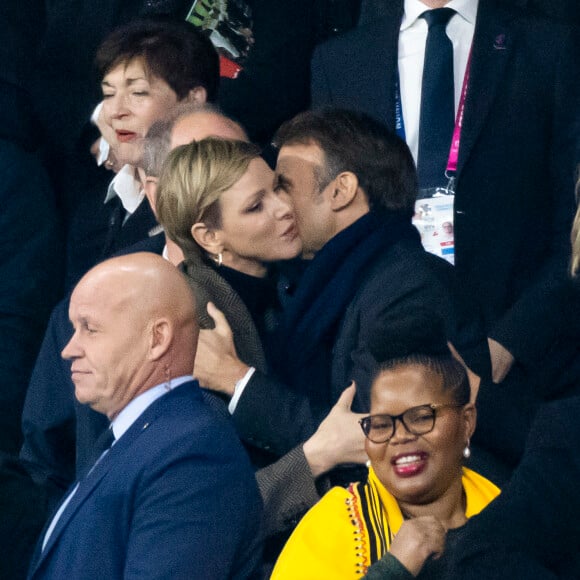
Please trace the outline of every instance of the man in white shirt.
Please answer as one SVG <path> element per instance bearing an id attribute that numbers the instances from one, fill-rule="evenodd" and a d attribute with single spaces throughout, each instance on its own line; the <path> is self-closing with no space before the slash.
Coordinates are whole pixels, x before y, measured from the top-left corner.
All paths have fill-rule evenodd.
<path id="1" fill-rule="evenodd" d="M 478 299 L 485 319 L 493 372 L 480 391 L 477 435 L 510 466 L 516 463 L 523 449 L 526 434 L 538 400 L 534 382 L 540 363 L 545 378 L 546 368 L 553 369 L 547 399 L 574 387 L 560 384 L 558 371 L 573 355 L 573 345 L 563 345 L 549 311 L 557 280 L 565 277 L 569 253 L 568 237 L 574 212 L 574 172 L 580 156 L 579 127 L 580 91 L 573 56 L 579 54 L 578 34 L 572 27 L 535 17 L 532 13 L 495 0 L 397 0 L 383 4 L 384 17 L 319 46 L 311 64 L 313 105 L 332 105 L 361 110 L 384 122 L 407 140 L 417 162 L 420 131 L 430 132 L 430 126 L 419 127 L 424 55 L 428 32 L 423 12 L 447 7 L 454 11 L 445 29 L 453 47 L 454 106 L 456 117 L 452 141 L 440 153 L 447 165 L 440 187 L 446 194 L 453 190 L 451 214 L 438 216 L 453 226 L 455 268 L 462 285 Z"/>

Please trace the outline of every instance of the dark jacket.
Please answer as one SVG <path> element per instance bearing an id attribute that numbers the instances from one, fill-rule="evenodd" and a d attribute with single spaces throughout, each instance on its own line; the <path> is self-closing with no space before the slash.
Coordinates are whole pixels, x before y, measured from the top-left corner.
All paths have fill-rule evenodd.
<path id="1" fill-rule="evenodd" d="M 580 157 L 580 81 L 576 73 L 580 36 L 574 28 L 534 16 L 532 9 L 519 10 L 506 1 L 480 0 L 472 48 L 471 64 L 459 153 L 454 211 L 456 277 L 463 288 L 472 293 L 481 306 L 487 335 L 506 347 L 514 356 L 516 361 L 503 383 L 497 386 L 484 378 L 478 401 L 478 427 L 475 440 L 510 465 L 515 465 L 522 453 L 530 423 L 542 398 L 552 398 L 560 388 L 557 369 L 567 368 L 578 349 L 562 336 L 559 316 L 553 316 L 554 302 L 562 295 L 559 288 L 566 276 L 570 249 L 569 234 L 575 208 L 574 191 L 576 166 Z M 403 11 L 403 0 L 383 3 L 383 17 L 327 42 L 316 49 L 312 65 L 312 92 L 314 105 L 331 105 L 362 110 L 394 129 L 399 27 Z M 552 375 L 536 372 L 544 359 Z M 555 393 L 546 393 L 553 385 Z"/>
<path id="2" fill-rule="evenodd" d="M 29 579 L 60 579 L 67 575 L 86 579 L 115 578 L 236 578 L 242 580 L 256 576 L 260 560 L 260 535 L 261 503 L 251 467 L 228 420 L 213 412 L 204 402 L 198 384 L 191 381 L 162 396 L 148 407 L 79 484 L 78 488 L 57 523 L 42 553 L 38 551 L 31 566 Z M 44 532 L 39 538 L 39 547 L 44 537 Z"/>
<path id="3" fill-rule="evenodd" d="M 315 380 L 309 381 L 302 374 L 297 378 L 289 376 L 274 378 L 257 371 L 247 384 L 234 413 L 234 420 L 243 439 L 276 455 L 283 455 L 310 436 L 347 386 L 354 380 L 358 386 L 354 408 L 362 413 L 369 410 L 370 383 L 377 365 L 369 351 L 369 342 L 375 339 L 376 328 L 415 309 L 432 311 L 434 316 L 443 317 L 449 337 L 461 354 L 482 372 L 486 373 L 486 352 L 481 343 L 482 336 L 474 312 L 469 309 L 455 287 L 452 267 L 442 260 L 426 253 L 415 238 L 398 240 L 387 250 L 379 252 L 357 280 L 355 293 L 344 308 L 330 334 L 308 347 L 313 356 L 307 362 Z M 309 268 L 317 268 L 316 257 Z M 295 322 L 298 327 L 301 322 L 299 317 Z M 306 279 L 304 275 L 298 287 Z"/>

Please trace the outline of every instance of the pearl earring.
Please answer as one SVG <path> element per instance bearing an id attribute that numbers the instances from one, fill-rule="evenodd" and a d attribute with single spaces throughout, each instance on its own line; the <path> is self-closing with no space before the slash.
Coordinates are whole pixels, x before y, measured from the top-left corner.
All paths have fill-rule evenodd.
<path id="1" fill-rule="evenodd" d="M 462 454 L 465 459 L 469 459 L 471 455 L 471 451 L 469 446 L 469 442 L 468 442 L 463 450 Z"/>
<path id="2" fill-rule="evenodd" d="M 371 461 L 370 459 L 366 461 L 366 467 L 369 468 L 371 467 Z"/>

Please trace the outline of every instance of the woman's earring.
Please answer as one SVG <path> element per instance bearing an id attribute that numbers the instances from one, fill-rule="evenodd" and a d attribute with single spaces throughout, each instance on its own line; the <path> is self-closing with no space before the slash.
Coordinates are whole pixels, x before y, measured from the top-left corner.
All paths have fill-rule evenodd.
<path id="1" fill-rule="evenodd" d="M 366 467 L 369 468 L 371 467 L 371 461 L 370 459 L 366 461 Z"/>
<path id="2" fill-rule="evenodd" d="M 464 449 L 463 450 L 463 456 L 465 459 L 469 459 L 471 455 L 470 444 L 469 439 Z"/>
<path id="3" fill-rule="evenodd" d="M 216 264 L 218 268 L 222 265 L 223 261 L 223 256 L 222 252 L 220 252 L 216 255 L 214 255 L 213 259 Z"/>

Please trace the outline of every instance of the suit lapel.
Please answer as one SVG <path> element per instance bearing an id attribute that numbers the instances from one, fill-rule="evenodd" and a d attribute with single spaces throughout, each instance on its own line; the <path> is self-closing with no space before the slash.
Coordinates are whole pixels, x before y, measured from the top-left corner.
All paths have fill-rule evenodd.
<path id="1" fill-rule="evenodd" d="M 113 451 L 112 448 L 109 452 L 99 463 L 87 477 L 80 481 L 78 488 L 60 518 L 52 533 L 46 546 L 41 555 L 41 561 L 50 551 L 60 535 L 79 508 L 92 493 L 102 479 L 108 472 L 111 466 L 110 455 Z"/>
<path id="2" fill-rule="evenodd" d="M 365 85 L 360 88 L 359 96 L 368 100 L 368 108 L 367 113 L 374 117 L 382 120 L 387 126 L 394 128 L 395 120 L 395 87 L 398 77 L 398 38 L 403 12 L 403 2 L 393 1 L 385 4 L 385 18 L 368 28 L 371 33 L 371 40 L 361 45 L 361 71 L 366 68 L 369 72 L 367 76 L 359 76 Z"/>
<path id="3" fill-rule="evenodd" d="M 488 0 L 480 0 L 472 50 L 469 82 L 462 129 L 457 174 L 458 178 L 471 153 L 479 135 L 486 122 L 487 117 L 497 93 L 501 90 L 502 80 L 505 74 L 506 66 L 513 53 L 516 34 L 512 24 L 512 18 Z"/>
<path id="4" fill-rule="evenodd" d="M 159 415 L 159 403 L 165 397 L 161 397 L 148 408 L 144 412 L 137 420 L 109 451 L 94 467 L 85 478 L 80 481 L 79 486 L 60 518 L 51 535 L 45 548 L 39 555 L 35 565 L 31 578 L 43 561 L 50 553 L 62 533 L 78 510 L 97 488 L 101 481 L 111 469 L 114 469 L 117 462 L 126 455 L 127 450 L 131 447 L 134 442 L 150 425 Z M 40 539 L 41 543 L 48 528 L 44 529 Z M 166 397 L 173 393 L 169 393 Z"/>

